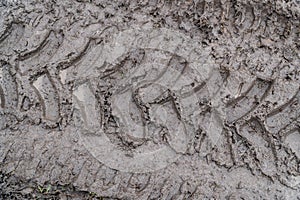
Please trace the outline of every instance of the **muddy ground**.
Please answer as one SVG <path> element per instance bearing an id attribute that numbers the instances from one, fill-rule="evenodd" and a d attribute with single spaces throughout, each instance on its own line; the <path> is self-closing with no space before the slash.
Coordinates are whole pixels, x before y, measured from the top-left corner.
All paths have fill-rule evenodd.
<path id="1" fill-rule="evenodd" d="M 113 1 L 91 0 L 63 1 L 1 0 L 0 8 L 0 199 L 207 199 L 300 199 L 300 40 L 300 2 L 296 0 L 242 0 L 195 0 L 183 1 L 171 0 Z"/>

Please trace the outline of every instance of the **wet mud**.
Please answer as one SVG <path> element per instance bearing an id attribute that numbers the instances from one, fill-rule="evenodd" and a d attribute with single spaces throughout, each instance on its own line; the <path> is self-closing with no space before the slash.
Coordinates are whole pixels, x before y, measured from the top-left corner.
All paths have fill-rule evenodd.
<path id="1" fill-rule="evenodd" d="M 165 1 L 156 0 L 130 1 L 111 1 L 93 0 L 61 1 L 3 0 L 0 5 L 0 198 L 11 199 L 211 199 L 300 199 L 300 10 L 300 2 L 296 0 L 287 1 L 225 0 Z"/>

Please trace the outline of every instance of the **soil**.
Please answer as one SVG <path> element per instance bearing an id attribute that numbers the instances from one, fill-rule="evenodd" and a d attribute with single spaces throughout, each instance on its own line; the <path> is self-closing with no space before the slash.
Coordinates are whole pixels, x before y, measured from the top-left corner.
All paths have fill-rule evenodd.
<path id="1" fill-rule="evenodd" d="M 62 1 L 4 0 L 0 2 L 0 190 L 0 199 L 221 199 L 300 199 L 300 2 L 296 0 L 261 0 L 191 0 L 187 1 L 165 0 L 104 1 L 100 0 L 66 0 Z"/>

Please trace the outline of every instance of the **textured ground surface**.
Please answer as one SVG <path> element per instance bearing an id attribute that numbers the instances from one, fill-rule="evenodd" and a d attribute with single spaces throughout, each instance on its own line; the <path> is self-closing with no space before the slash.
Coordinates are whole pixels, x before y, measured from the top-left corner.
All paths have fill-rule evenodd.
<path id="1" fill-rule="evenodd" d="M 0 199 L 94 199 L 300 199 L 300 91 L 300 2 L 296 0 L 286 1 L 226 0 L 164 1 L 155 0 L 131 1 L 53 1 L 5 0 L 0 2 L 0 187 Z"/>

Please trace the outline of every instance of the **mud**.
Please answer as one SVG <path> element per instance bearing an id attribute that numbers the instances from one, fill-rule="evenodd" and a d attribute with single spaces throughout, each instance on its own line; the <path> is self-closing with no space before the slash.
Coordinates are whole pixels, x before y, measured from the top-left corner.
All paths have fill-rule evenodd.
<path id="1" fill-rule="evenodd" d="M 8 199 L 56 198 L 61 199 L 271 199 L 300 199 L 300 94 L 299 90 L 300 82 L 299 36 L 300 32 L 300 2 L 296 0 L 286 1 L 228 1 L 224 0 L 186 1 L 97 1 L 58 1 L 5 0 L 0 3 L 0 167 L 1 198 Z"/>

